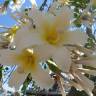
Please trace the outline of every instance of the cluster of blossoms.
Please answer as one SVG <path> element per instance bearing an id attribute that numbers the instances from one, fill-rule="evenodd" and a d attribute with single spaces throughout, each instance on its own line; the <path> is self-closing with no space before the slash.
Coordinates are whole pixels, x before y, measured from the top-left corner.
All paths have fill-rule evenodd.
<path id="1" fill-rule="evenodd" d="M 54 6 L 51 7 L 49 12 L 42 12 L 38 10 L 37 5 L 36 6 L 34 5 L 27 15 L 22 13 L 18 14 L 23 18 L 23 23 L 21 19 L 19 26 L 13 26 L 9 31 L 10 36 L 6 35 L 8 39 L 10 42 L 7 49 L 0 49 L 0 62 L 1 64 L 10 66 L 11 65 L 17 65 L 18 67 L 16 71 L 14 71 L 9 81 L 10 86 L 15 86 L 16 90 L 17 90 L 24 81 L 29 72 L 30 73 L 32 74 L 32 77 L 41 88 L 47 88 L 51 87 L 54 82 L 54 81 L 49 74 L 50 72 L 51 71 L 57 75 L 61 75 L 60 76 L 64 73 L 68 74 L 68 78 L 70 86 L 73 86 L 80 90 L 85 90 L 88 94 L 89 96 L 93 96 L 92 94 L 92 90 L 94 87 L 94 83 L 85 76 L 84 74 L 96 75 L 96 70 L 95 72 L 96 64 L 96 55 L 93 50 L 88 49 L 83 47 L 84 45 L 87 41 L 88 37 L 86 33 L 85 32 L 81 32 L 81 30 L 71 31 L 69 29 L 71 20 L 74 19 L 73 12 L 68 6 L 64 6 L 62 7 L 58 10 L 55 9 Z M 51 64 L 47 64 L 48 66 L 47 70 L 42 69 L 41 63 L 46 61 Z M 68 0 L 64 0 L 66 2 L 62 0 L 58 0 L 59 3 L 63 3 L 68 2 Z M 89 67 L 91 67 L 94 69 L 89 69 Z M 13 48 L 15 45 L 17 47 L 12 49 Z M 65 78 L 63 74 L 63 79 Z M 52 58 L 52 61 L 49 59 Z M 37 3 L 31 2 L 35 4 Z M 84 67 L 87 66 L 88 68 Z"/>

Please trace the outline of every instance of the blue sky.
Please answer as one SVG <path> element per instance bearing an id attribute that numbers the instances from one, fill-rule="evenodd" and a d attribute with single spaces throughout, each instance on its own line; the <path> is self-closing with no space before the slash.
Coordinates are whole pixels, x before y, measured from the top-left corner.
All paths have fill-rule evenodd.
<path id="1" fill-rule="evenodd" d="M 9 27 L 14 25 L 15 24 L 16 24 L 15 20 L 11 18 L 10 14 L 10 10 L 8 9 L 7 13 L 4 15 L 0 14 L 0 25 L 9 26 Z M 31 6 L 30 2 L 28 1 L 30 0 L 24 0 L 26 1 L 22 7 L 23 8 L 27 8 Z M 40 6 L 44 0 L 36 0 L 38 6 Z M 0 0 L 0 4 L 2 4 L 4 1 L 5 0 Z M 49 1 L 51 0 L 47 0 Z"/>

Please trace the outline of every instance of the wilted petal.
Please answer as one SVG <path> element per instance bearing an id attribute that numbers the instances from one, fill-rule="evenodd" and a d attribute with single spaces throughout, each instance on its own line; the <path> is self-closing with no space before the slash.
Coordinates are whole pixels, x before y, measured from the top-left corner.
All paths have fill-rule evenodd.
<path id="1" fill-rule="evenodd" d="M 79 83 L 76 83 L 72 81 L 70 81 L 70 84 L 80 91 L 84 90 L 83 89 Z"/>
<path id="2" fill-rule="evenodd" d="M 92 91 L 94 87 L 94 83 L 86 77 L 83 75 L 78 71 L 75 73 L 75 77 L 74 75 L 76 82 L 77 80 L 78 85 L 79 83 L 80 85 L 85 91 L 89 96 L 93 96 Z"/>
<path id="3" fill-rule="evenodd" d="M 77 70 L 80 70 L 81 72 L 85 72 L 84 73 L 96 76 L 96 71 L 94 70 L 87 69 L 86 69 L 81 68 Z"/>
<path id="4" fill-rule="evenodd" d="M 90 67 L 96 68 L 96 57 L 94 56 L 90 56 L 92 57 L 86 57 L 80 60 L 76 61 L 77 63 L 82 64 L 88 66 L 92 66 Z"/>
<path id="5" fill-rule="evenodd" d="M 89 89 L 91 92 L 93 90 L 94 86 L 94 82 L 90 80 L 85 76 L 82 74 L 78 72 L 76 74 L 78 75 L 81 81 L 84 86 L 82 87 L 85 87 Z"/>
<path id="6" fill-rule="evenodd" d="M 84 47 L 79 45 L 69 44 L 64 44 L 65 47 L 70 50 L 78 50 L 82 52 L 88 56 L 90 56 L 91 55 L 93 51 Z"/>

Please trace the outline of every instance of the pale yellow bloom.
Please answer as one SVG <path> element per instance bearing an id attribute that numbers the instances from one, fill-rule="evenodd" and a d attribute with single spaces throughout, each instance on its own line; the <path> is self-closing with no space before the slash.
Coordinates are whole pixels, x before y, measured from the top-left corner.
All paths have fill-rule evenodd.
<path id="1" fill-rule="evenodd" d="M 38 43 L 42 44 L 46 44 L 54 46 L 60 46 L 67 43 L 78 44 L 76 43 L 80 44 L 84 44 L 86 42 L 87 38 L 87 37 L 86 33 L 80 32 L 78 32 L 78 30 L 75 32 L 68 32 L 68 27 L 70 23 L 70 18 L 69 14 L 67 17 L 66 14 L 67 14 L 66 10 L 64 10 L 58 11 L 58 15 L 57 16 L 53 16 L 46 14 L 43 13 L 33 9 L 32 11 L 31 9 L 32 13 L 31 11 L 29 15 L 33 20 L 34 25 L 35 23 L 36 29 L 35 27 L 35 31 L 34 33 L 34 28 L 32 28 L 32 24 L 25 25 L 25 26 L 20 29 L 20 31 L 18 31 L 15 38 L 16 44 L 18 44 L 18 46 L 17 47 L 22 44 L 24 46 L 28 47 L 30 46 L 33 45 L 34 41 L 36 43 L 40 42 Z M 26 42 L 26 44 L 23 43 Z M 29 46 L 27 45 L 29 44 Z M 35 40 L 36 39 L 38 40 Z"/>
<path id="2" fill-rule="evenodd" d="M 30 49 L 26 49 L 18 50 L 19 49 L 13 50 L 0 50 L 0 63 L 4 65 L 4 64 L 7 65 L 18 65 L 19 69 L 20 68 L 19 72 L 15 72 L 13 73 L 14 75 L 17 74 L 17 77 L 14 78 L 14 76 L 10 77 L 13 79 L 10 81 L 10 84 L 12 81 L 13 86 L 17 85 L 16 86 L 17 89 L 18 85 L 17 84 L 19 81 L 19 79 L 21 79 L 21 77 L 24 78 L 22 77 L 26 78 L 24 77 L 29 73 L 31 73 L 33 78 L 37 83 L 38 84 L 42 87 L 40 88 L 47 88 L 52 86 L 53 82 L 54 81 L 50 78 L 49 73 L 48 69 L 47 71 L 42 70 L 42 69 L 39 63 L 44 60 L 44 61 L 49 58 L 49 55 L 50 57 L 53 51 L 52 50 L 48 51 L 47 51 L 48 49 L 47 48 L 53 49 L 51 48 L 53 47 L 45 46 L 43 49 L 43 46 L 34 46 Z M 24 79 L 22 79 L 19 84 L 20 85 L 24 80 Z M 17 83 L 15 81 L 14 83 L 14 79 L 17 80 Z"/>
<path id="3" fill-rule="evenodd" d="M 53 52 L 52 53 L 49 57 L 53 56 L 54 60 L 57 65 L 59 65 L 60 67 L 62 69 L 68 72 L 68 71 L 70 68 L 70 62 L 71 62 L 68 58 L 67 60 L 67 55 L 70 59 L 70 57 L 67 53 L 66 49 L 62 47 L 64 43 L 65 44 L 68 44 L 66 43 L 71 44 L 69 43 L 74 44 L 85 44 L 86 40 L 87 42 L 87 37 L 86 33 L 78 31 L 74 32 L 68 32 L 68 27 L 70 23 L 70 18 L 69 14 L 68 16 L 66 15 L 67 13 L 65 9 L 67 8 L 63 9 L 65 10 L 62 9 L 58 11 L 56 16 L 48 15 L 47 13 L 43 13 L 39 11 L 38 10 L 33 8 L 29 14 L 29 17 L 30 23 L 27 24 L 21 27 L 21 28 L 16 34 L 15 41 L 17 49 L 20 49 L 30 47 L 34 45 L 34 44 L 41 45 L 44 49 L 47 44 L 47 46 L 51 46 L 53 47 Z M 56 55 L 58 54 L 59 52 L 62 53 L 62 58 L 62 59 L 57 57 Z M 35 28 L 33 28 L 33 23 L 35 24 Z M 65 59 L 63 57 L 65 57 L 67 61 L 65 63 Z M 64 65 L 65 66 L 68 65 L 66 69 L 66 67 L 64 68 Z M 52 50 L 52 49 L 49 49 L 48 52 L 51 50 Z M 60 66 L 61 65 L 63 66 L 63 67 Z M 59 56 L 61 57 L 60 55 L 57 56 Z M 56 58 L 54 57 L 56 56 Z M 63 62 L 60 62 L 61 61 Z M 67 63 L 69 64 L 66 64 Z"/>

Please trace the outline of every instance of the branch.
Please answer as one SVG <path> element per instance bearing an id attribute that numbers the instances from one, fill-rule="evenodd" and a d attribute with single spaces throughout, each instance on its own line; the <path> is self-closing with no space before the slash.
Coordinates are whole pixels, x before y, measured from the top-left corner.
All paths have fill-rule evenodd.
<path id="1" fill-rule="evenodd" d="M 28 95 L 30 95 L 43 96 L 62 96 L 61 93 L 57 92 L 50 92 L 46 91 L 42 92 L 38 92 L 26 91 L 26 95 L 30 96 Z"/>
<path id="2" fill-rule="evenodd" d="M 44 10 L 44 6 L 46 5 L 47 1 L 48 0 L 44 0 L 44 1 L 39 10 L 42 11 Z"/>

